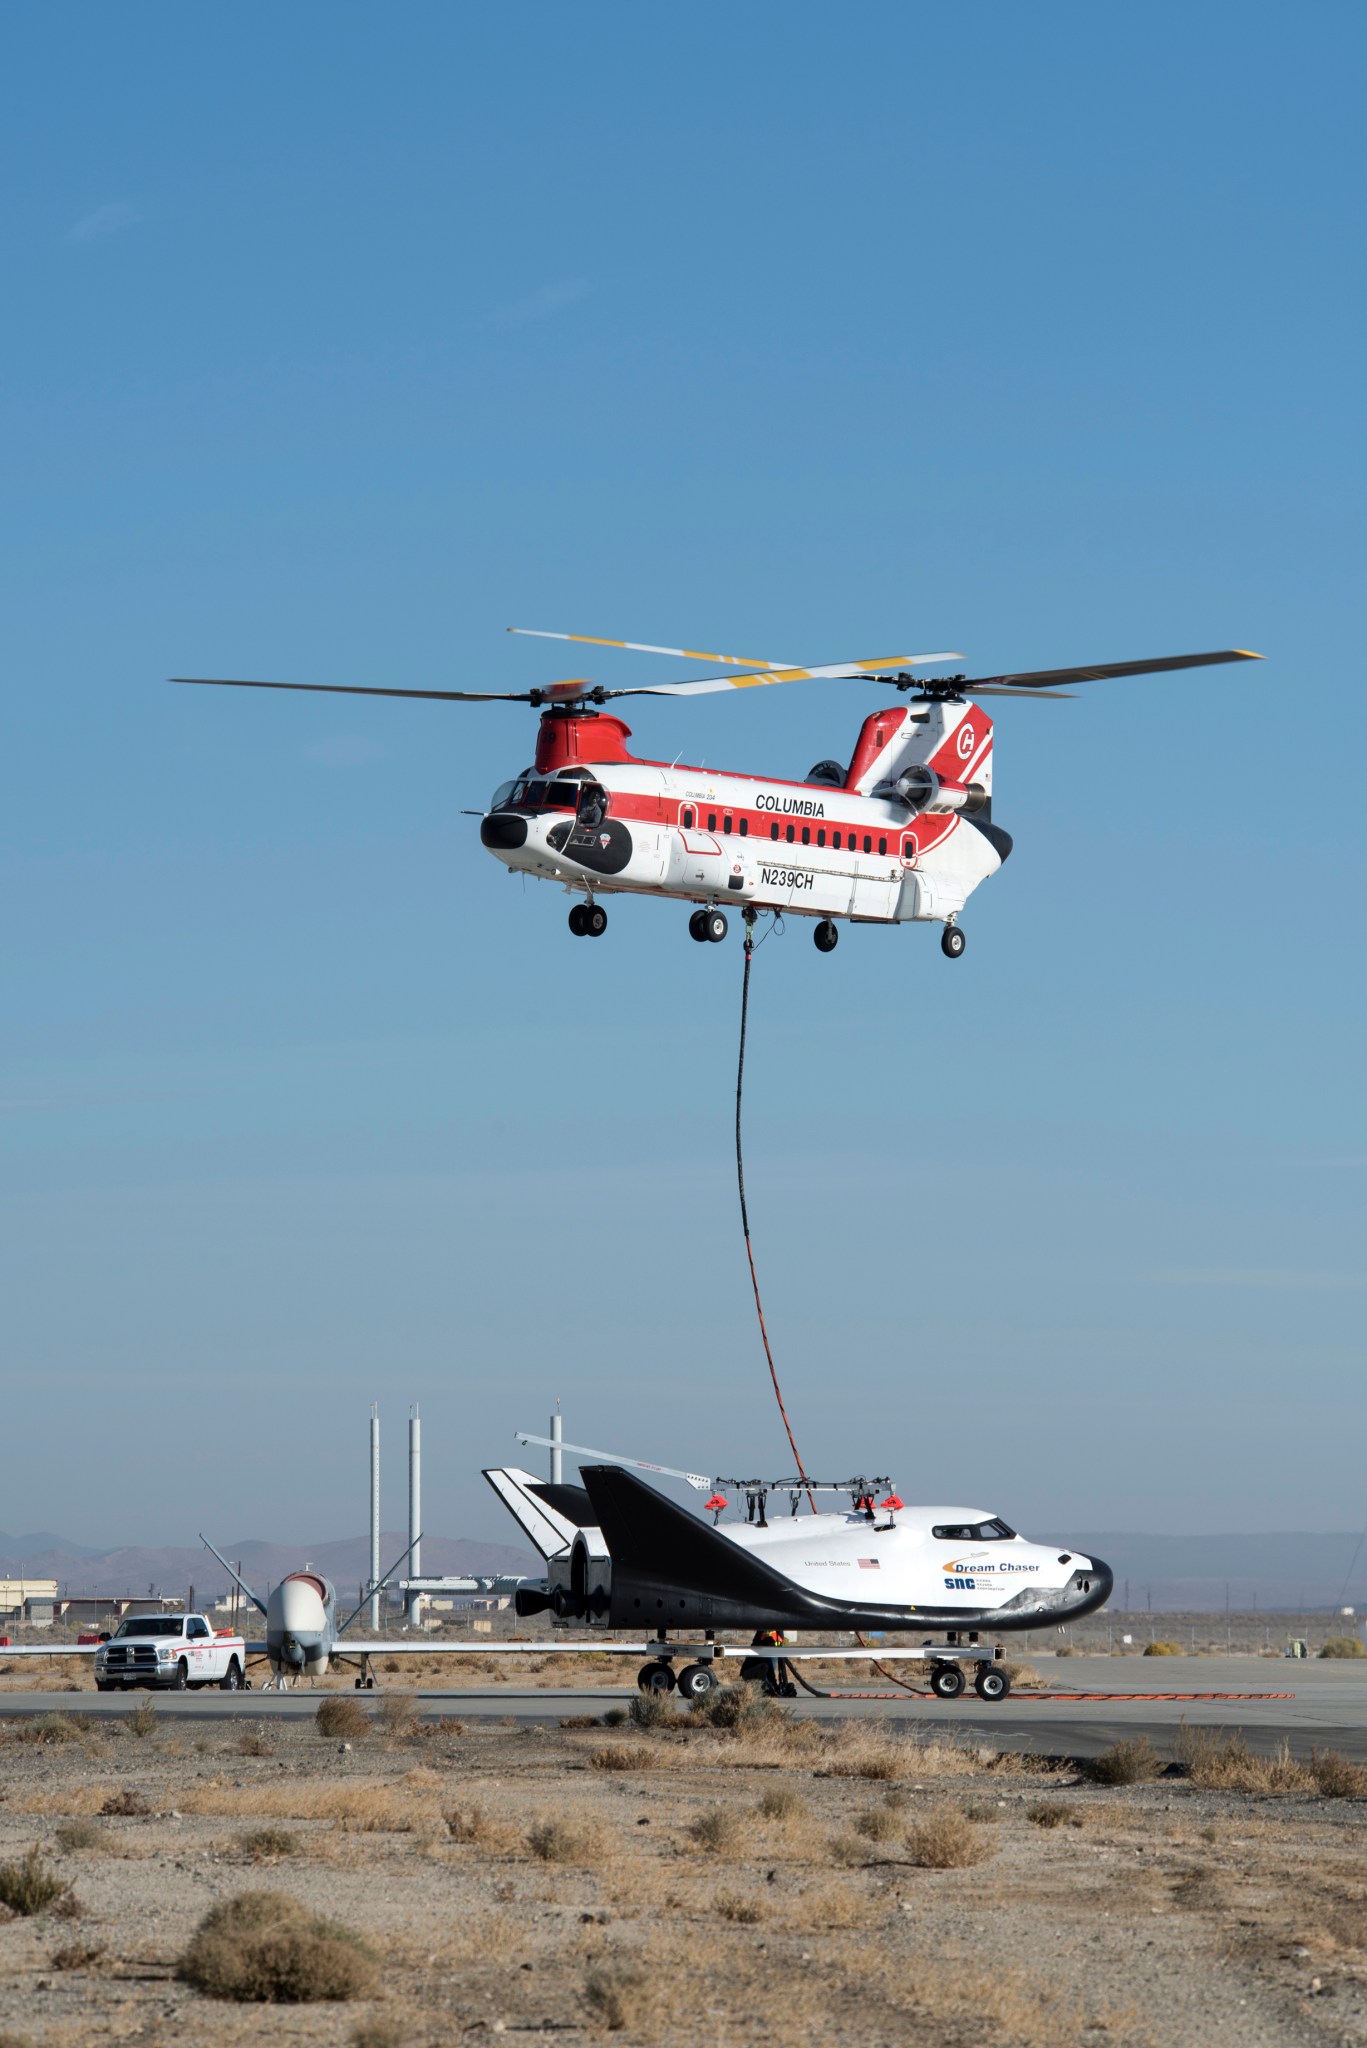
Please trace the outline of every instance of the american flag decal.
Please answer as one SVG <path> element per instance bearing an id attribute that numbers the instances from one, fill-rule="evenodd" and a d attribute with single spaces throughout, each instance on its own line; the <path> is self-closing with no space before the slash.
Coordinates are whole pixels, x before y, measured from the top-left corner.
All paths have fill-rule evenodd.
<path id="1" fill-rule="evenodd" d="M 877 1558 L 866 1558 L 862 1557 L 857 1560 L 859 1568 L 872 1569 L 876 1569 L 880 1568 L 880 1560 Z"/>

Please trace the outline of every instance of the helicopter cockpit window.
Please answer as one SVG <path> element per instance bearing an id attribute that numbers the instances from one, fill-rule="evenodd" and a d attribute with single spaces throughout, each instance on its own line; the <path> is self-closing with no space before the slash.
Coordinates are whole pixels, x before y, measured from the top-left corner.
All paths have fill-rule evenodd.
<path id="1" fill-rule="evenodd" d="M 581 784 L 567 779 L 556 779 L 549 784 L 545 801 L 553 807 L 575 809 L 579 799 Z"/>
<path id="2" fill-rule="evenodd" d="M 504 810 L 512 805 L 519 782 L 514 779 L 504 782 L 497 788 L 491 800 L 489 808 L 493 812 Z"/>
<path id="3" fill-rule="evenodd" d="M 602 824 L 607 812 L 608 805 L 607 792 L 598 783 L 584 782 L 577 791 L 578 823 L 585 828 L 591 830 Z"/>
<path id="4" fill-rule="evenodd" d="M 978 1524 L 937 1525 L 932 1528 L 932 1538 L 941 1541 L 960 1542 L 1006 1540 L 1015 1538 L 1017 1532 L 999 1518 L 991 1518 Z"/>

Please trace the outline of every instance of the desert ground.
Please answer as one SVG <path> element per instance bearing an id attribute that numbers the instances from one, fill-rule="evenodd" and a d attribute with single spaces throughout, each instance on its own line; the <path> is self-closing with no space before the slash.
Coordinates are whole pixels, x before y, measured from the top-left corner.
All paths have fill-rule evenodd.
<path id="1" fill-rule="evenodd" d="M 96 1718 L 71 1694 L 57 1710 L 0 1715 L 0 2044 L 55 2048 L 102 2041 L 423 2044 L 504 2033 L 632 2042 L 971 2043 L 990 2037 L 1025 2048 L 1367 2042 L 1367 1770 L 1322 1750 L 1305 1760 L 1253 1751 L 1217 1728 L 1182 1728 L 1158 1750 L 1139 1737 L 1092 1760 L 998 1751 L 983 1728 L 811 1717 L 737 1687 L 699 1711 L 630 1700 L 532 1725 L 415 1713 L 409 1693 L 327 1693 L 286 1719 L 245 1697 L 213 1721 L 180 1718 L 148 1694 L 118 1700 Z M 206 1915 L 256 1893 L 256 1923 L 192 1941 Z M 285 1989 L 291 2000 L 264 2005 L 221 1993 Z M 310 1929 L 306 1913 L 350 1932 Z"/>

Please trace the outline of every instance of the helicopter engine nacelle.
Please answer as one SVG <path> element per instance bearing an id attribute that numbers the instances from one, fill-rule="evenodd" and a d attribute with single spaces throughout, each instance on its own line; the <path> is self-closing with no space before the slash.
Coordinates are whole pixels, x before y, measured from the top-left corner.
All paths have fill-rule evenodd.
<path id="1" fill-rule="evenodd" d="M 919 764 L 909 769 L 890 786 L 887 794 L 905 803 L 912 811 L 944 813 L 958 812 L 971 815 L 983 809 L 988 801 L 988 791 L 979 783 L 964 785 L 947 782 L 927 766 Z"/>

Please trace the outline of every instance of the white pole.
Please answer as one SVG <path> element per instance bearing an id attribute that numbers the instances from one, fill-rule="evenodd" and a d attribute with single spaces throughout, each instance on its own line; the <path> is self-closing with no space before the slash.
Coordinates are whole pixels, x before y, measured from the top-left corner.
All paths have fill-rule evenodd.
<path id="1" fill-rule="evenodd" d="M 558 1400 L 556 1409 L 550 1420 L 550 1432 L 552 1440 L 550 1455 L 550 1482 L 557 1485 L 562 1484 L 563 1460 L 561 1447 L 562 1437 L 562 1419 Z"/>
<path id="2" fill-rule="evenodd" d="M 370 1417 L 370 1580 L 372 1589 L 370 1599 L 370 1628 L 377 1633 L 380 1627 L 380 1598 L 378 1583 L 382 1569 L 380 1555 L 380 1431 L 378 1403 L 372 1403 Z"/>
<path id="3" fill-rule="evenodd" d="M 404 1576 L 417 1577 L 421 1572 L 421 1562 L 419 1537 L 421 1528 L 421 1427 L 419 1406 L 414 1404 L 409 1414 L 409 1537 L 410 1549 Z M 422 1595 L 411 1591 L 407 1597 L 405 1619 L 409 1628 L 421 1625 Z"/>

